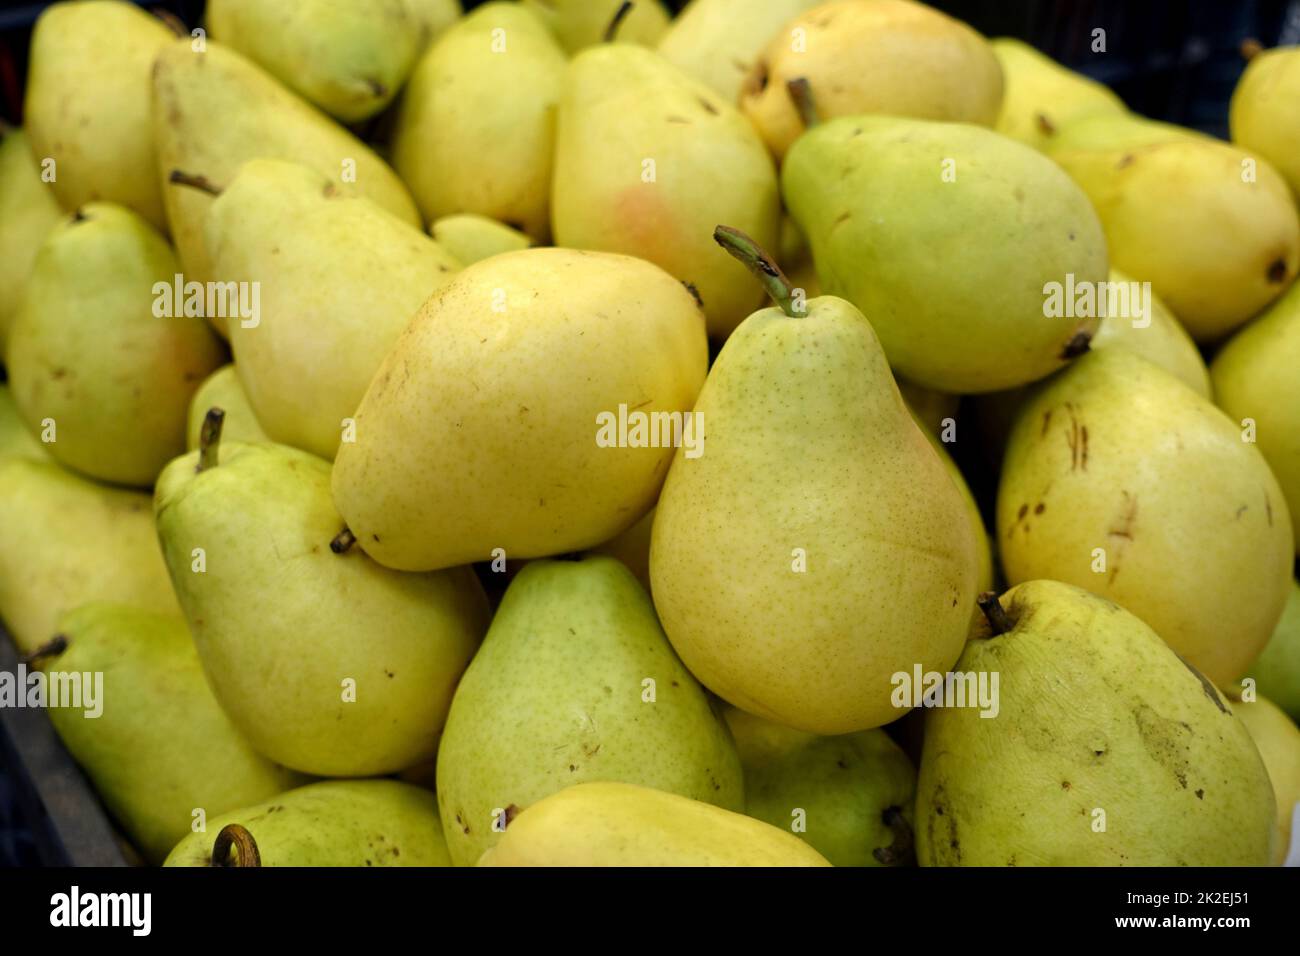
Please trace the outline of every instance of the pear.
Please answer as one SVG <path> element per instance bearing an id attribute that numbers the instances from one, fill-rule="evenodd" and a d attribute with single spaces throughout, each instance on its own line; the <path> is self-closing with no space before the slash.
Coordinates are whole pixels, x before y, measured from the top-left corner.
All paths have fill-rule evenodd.
<path id="1" fill-rule="evenodd" d="M 208 442 L 171 463 L 160 476 L 155 494 L 155 514 L 166 563 L 214 693 L 231 720 L 258 752 L 288 767 L 321 776 L 366 776 L 394 772 L 432 758 L 453 690 L 487 624 L 486 598 L 469 568 L 424 575 L 401 575 L 378 566 L 350 543 L 329 497 L 329 463 L 284 445 L 231 443 L 218 449 L 220 416 L 213 410 L 206 424 Z"/>
<path id="2" fill-rule="evenodd" d="M 971 706 L 938 706 L 928 712 L 915 811 L 918 861 L 924 866 L 1222 866 L 1267 865 L 1271 858 L 1276 808 L 1267 774 L 1247 731 L 1207 679 L 1172 653 L 1149 627 L 1117 604 L 1055 581 L 1029 581 L 983 603 L 991 620 L 975 630 L 954 670 L 970 676 L 998 675 L 996 717 Z"/>
<path id="3" fill-rule="evenodd" d="M 209 0 L 206 6 L 206 20 L 210 36 L 251 59 L 291 89 L 344 123 L 366 120 L 386 107 L 406 80 L 420 50 L 420 23 L 406 0 L 298 0 L 291 4 L 269 4 L 259 0 Z"/>
<path id="4" fill-rule="evenodd" d="M 932 430 L 909 403 L 907 409 L 941 459 L 963 502 L 976 547 L 976 594 L 992 589 L 994 582 L 992 547 L 989 535 L 978 504 L 963 475 L 937 430 Z M 972 614 L 979 614 L 978 608 L 972 606 Z"/>
<path id="5" fill-rule="evenodd" d="M 1000 133 L 1038 149 L 1046 148 L 1054 136 L 1071 123 L 1097 114 L 1120 115 L 1128 112 L 1123 100 L 1102 83 L 1065 67 L 1020 40 L 1012 38 L 997 38 L 990 41 L 1004 76 L 1004 96 L 994 129 Z"/>
<path id="6" fill-rule="evenodd" d="M 200 381 L 223 362 L 221 343 L 201 317 L 165 313 L 155 285 L 170 287 L 178 269 L 172 248 L 144 219 L 122 206 L 92 202 L 55 228 L 43 243 L 11 331 L 6 357 L 14 399 L 32 433 L 52 436 L 46 447 L 58 461 L 94 478 L 130 485 L 150 486 L 163 466 L 184 449 L 187 406 Z"/>
<path id="7" fill-rule="evenodd" d="M 42 173 L 24 130 L 9 131 L 0 142 L 0 358 L 4 354 L 11 324 L 21 301 L 22 292 L 31 273 L 37 253 L 45 237 L 64 215 L 52 191 L 42 179 Z"/>
<path id="8" fill-rule="evenodd" d="M 1278 838 L 1273 862 L 1281 866 L 1291 842 L 1293 812 L 1300 803 L 1300 729 L 1281 709 L 1260 695 L 1252 702 L 1236 701 L 1231 704 L 1233 713 L 1247 728 L 1258 749 L 1272 784 L 1277 807 Z"/>
<path id="9" fill-rule="evenodd" d="M 1273 164 L 1289 184 L 1294 196 L 1300 199 L 1300 125 L 1296 122 L 1293 104 L 1300 95 L 1300 48 L 1290 46 L 1263 51 L 1251 58 L 1238 82 L 1230 103 L 1229 122 L 1233 142 Z"/>
<path id="10" fill-rule="evenodd" d="M 342 195 L 363 195 L 414 226 L 423 224 L 409 192 L 394 172 L 368 147 L 235 51 L 208 40 L 200 53 L 186 43 L 171 46 L 160 52 L 153 71 L 153 117 L 159 171 L 164 181 L 163 197 L 168 221 L 187 281 L 207 282 L 215 278 L 203 240 L 203 218 L 214 197 L 170 179 L 174 171 L 200 177 L 220 188 L 228 184 L 244 161 L 253 158 L 277 158 L 304 163 L 328 177 Z"/>
<path id="11" fill-rule="evenodd" d="M 820 854 L 793 835 L 746 816 L 671 793 L 625 783 L 591 782 L 564 788 L 514 816 L 497 844 L 481 856 L 478 866 L 501 867 L 576 866 L 617 867 L 781 867 L 830 865 Z"/>
<path id="12" fill-rule="evenodd" d="M 570 63 L 559 110 L 552 220 L 557 245 L 630 254 L 655 263 L 696 289 L 708 319 L 710 335 L 722 339 L 759 303 L 759 293 L 743 273 L 731 267 L 709 238 L 716 223 L 725 222 L 745 231 L 766 247 L 775 247 L 780 229 L 780 203 L 774 166 L 753 128 L 732 105 L 652 51 L 622 42 L 586 50 Z"/>
<path id="13" fill-rule="evenodd" d="M 789 82 L 804 80 L 811 90 L 813 111 L 820 120 L 862 114 L 882 114 L 992 126 L 998 115 L 1003 85 L 1001 69 L 987 41 L 969 26 L 925 5 L 904 0 L 834 0 L 809 9 L 776 32 L 744 82 L 740 98 L 741 109 L 751 119 L 776 157 L 782 158 L 807 127 L 806 106 L 797 103 Z"/>
<path id="14" fill-rule="evenodd" d="M 173 848 L 164 865 L 170 867 L 245 866 L 347 867 L 450 866 L 434 795 L 423 788 L 392 780 L 342 780 L 313 783 L 278 795 L 264 802 L 208 819 L 206 831 L 190 833 Z"/>
<path id="15" fill-rule="evenodd" d="M 437 780 L 440 809 L 449 850 L 456 865 L 471 865 L 498 840 L 505 814 L 527 808 L 563 787 L 591 780 L 612 780 L 652 787 L 735 810 L 743 808 L 741 763 L 725 726 L 704 691 L 676 657 L 656 619 L 651 602 L 628 569 L 612 558 L 598 556 L 576 561 L 534 561 L 522 569 L 510 585 L 483 644 L 457 688 L 438 753 Z"/>
<path id="16" fill-rule="evenodd" d="M 1300 720 L 1300 582 L 1293 581 L 1284 612 L 1263 652 L 1251 667 L 1250 674 L 1254 677 L 1259 691 L 1267 696 L 1294 719 Z"/>
<path id="17" fill-rule="evenodd" d="M 419 31 L 418 40 L 418 50 L 423 51 L 462 16 L 461 0 L 403 0 Z"/>
<path id="18" fill-rule="evenodd" d="M 620 42 L 652 46 L 661 38 L 669 24 L 669 15 L 660 0 L 636 0 L 628 5 L 626 12 L 621 11 L 622 0 L 522 0 L 522 6 L 542 21 L 566 53 L 573 55 L 608 38 L 612 30 Z"/>
<path id="19" fill-rule="evenodd" d="M 356 412 L 356 441 L 341 443 L 333 475 L 333 493 L 340 512 L 362 547 L 381 565 L 404 570 L 430 570 L 486 559 L 502 548 L 509 559 L 554 555 L 592 547 L 630 527 L 652 506 L 676 442 L 700 455 L 691 409 L 707 372 L 707 347 L 702 316 L 690 294 L 664 271 L 642 260 L 606 253 L 539 248 L 497 255 L 465 269 L 423 306 L 385 360 Z"/>
<path id="20" fill-rule="evenodd" d="M 188 418 L 186 449 L 191 451 L 199 447 L 203 421 L 209 408 L 218 407 L 224 412 L 223 435 L 229 440 L 251 443 L 270 441 L 252 409 L 233 364 L 227 364 L 213 372 L 199 387 L 191 401 Z"/>
<path id="21" fill-rule="evenodd" d="M 470 213 L 445 216 L 433 222 L 430 227 L 430 232 L 435 241 L 463 265 L 469 265 L 500 253 L 525 249 L 533 243 L 530 237 L 510 227 L 484 216 Z"/>
<path id="22" fill-rule="evenodd" d="M 55 172 L 49 184 L 65 208 L 74 209 L 95 200 L 111 201 L 129 207 L 158 229 L 166 228 L 151 126 L 150 77 L 155 57 L 176 38 L 167 26 L 135 5 L 119 0 L 85 0 L 49 5 L 38 19 L 32 35 L 24 113 L 34 155 L 53 159 Z"/>
<path id="23" fill-rule="evenodd" d="M 42 658 L 47 675 L 84 674 L 103 675 L 96 708 L 85 697 L 74 706 L 49 706 L 50 719 L 64 744 L 87 773 L 107 807 L 148 862 L 158 864 L 189 830 L 198 809 L 209 818 L 262 801 L 305 780 L 256 754 L 222 712 L 205 681 L 199 659 L 183 619 L 177 614 L 160 614 L 123 605 L 92 603 L 68 613 L 58 624 L 59 637 L 53 653 Z"/>
<path id="24" fill-rule="evenodd" d="M 203 239 L 215 271 L 225 279 L 254 284 L 260 288 L 259 321 L 230 321 L 227 329 L 238 374 L 259 422 L 273 440 L 306 450 L 321 458 L 333 458 L 348 423 L 385 355 L 423 302 L 458 270 L 461 264 L 425 234 L 364 197 L 346 197 L 321 173 L 296 163 L 265 159 L 249 161 L 209 207 Z"/>
<path id="25" fill-rule="evenodd" d="M 652 534 L 650 568 L 655 604 L 665 631 L 683 662 L 706 687 L 742 710 L 819 735 L 877 728 L 901 715 L 890 699 L 892 674 L 946 669 L 961 651 L 975 598 L 976 545 L 964 502 L 942 461 L 906 410 L 872 326 L 852 304 L 829 295 L 812 299 L 799 314 L 781 270 L 742 234 L 720 226 L 718 241 L 756 265 L 781 307 L 761 310 L 744 321 L 718 354 L 694 409 L 705 423 L 708 450 L 694 459 L 677 451 L 658 501 Z"/>
<path id="26" fill-rule="evenodd" d="M 20 413 L 7 386 L 0 384 L 0 461 L 13 457 L 17 457 L 35 461 L 49 461 L 50 457 L 46 451 L 43 443 L 33 436 L 23 423 Z"/>
<path id="27" fill-rule="evenodd" d="M 555 111 L 565 67 L 564 55 L 533 13 L 513 3 L 494 2 L 484 5 L 447 30 L 416 66 L 397 112 L 392 141 L 393 164 L 410 187 L 426 220 L 467 212 L 495 218 L 544 241 L 549 235 L 549 206 L 555 135 Z"/>
<path id="28" fill-rule="evenodd" d="M 1296 548 L 1300 554 L 1300 385 L 1296 373 L 1300 366 L 1300 283 L 1293 284 L 1285 296 L 1234 336 L 1214 358 L 1210 370 L 1217 404 L 1242 428 L 1249 428 L 1249 438 L 1254 441 L 1268 462 L 1281 487 L 1290 512 Z"/>
<path id="29" fill-rule="evenodd" d="M 823 290 L 851 302 L 872 320 L 894 371 L 918 385 L 950 393 L 990 392 L 1042 378 L 1083 348 L 1098 324 L 1095 314 L 1074 316 L 1075 309 L 1052 310 L 1048 284 L 1097 284 L 1107 277 L 1107 254 L 1101 226 L 1085 194 L 1049 160 L 1032 149 L 976 126 L 887 117 L 844 117 L 816 127 L 794 144 L 782 170 L 782 191 L 791 214 L 808 235 Z"/>
<path id="30" fill-rule="evenodd" d="M 917 422 L 921 425 L 932 435 L 939 435 L 944 429 L 945 421 L 949 419 L 955 420 L 960 400 L 959 396 L 941 392 L 919 386 L 904 379 L 897 379 L 895 383 Z"/>
<path id="31" fill-rule="evenodd" d="M 1264 459 L 1233 422 L 1168 372 L 1125 350 L 1105 349 L 1086 355 L 1031 396 L 1021 408 L 1010 438 L 998 491 L 997 532 L 1003 567 L 1009 583 L 1045 578 L 1073 584 L 1115 601 L 1149 625 L 1175 650 L 1222 687 L 1241 675 L 1262 650 L 1280 617 L 1290 588 L 1293 543 L 1286 501 Z"/>
<path id="32" fill-rule="evenodd" d="M 728 103 L 737 104 L 747 74 L 751 71 L 774 34 L 791 19 L 817 4 L 820 0 L 770 0 L 757 4 L 749 0 L 690 0 L 659 40 L 656 48 L 659 53 L 683 71 L 711 88 Z"/>
<path id="33" fill-rule="evenodd" d="M 653 507 L 640 520 L 625 531 L 606 542 L 592 549 L 593 553 L 609 555 L 619 560 L 631 571 L 646 591 L 650 591 L 649 555 L 654 514 Z"/>
<path id="34" fill-rule="evenodd" d="M 1286 182 L 1268 162 L 1208 136 L 1136 116 L 1097 114 L 1071 124 L 1052 139 L 1049 155 L 1076 180 L 1091 199 L 1104 226 L 1112 264 L 1137 280 L 1147 280 L 1198 341 L 1214 341 L 1232 331 L 1278 296 L 1296 275 L 1300 257 L 1300 220 Z"/>
<path id="35" fill-rule="evenodd" d="M 50 461 L 9 458 L 0 461 L 0 544 L 0 612 L 20 653 L 28 653 L 51 638 L 63 613 L 90 601 L 111 601 L 135 605 L 141 609 L 174 614 L 179 611 L 158 546 L 146 494 L 92 483 Z"/>
<path id="36" fill-rule="evenodd" d="M 794 730 L 730 708 L 725 717 L 734 735 L 744 769 L 745 814 L 779 828 L 793 831 L 835 866 L 890 866 L 913 862 L 911 819 L 917 772 L 904 752 L 880 729 L 826 738 Z"/>

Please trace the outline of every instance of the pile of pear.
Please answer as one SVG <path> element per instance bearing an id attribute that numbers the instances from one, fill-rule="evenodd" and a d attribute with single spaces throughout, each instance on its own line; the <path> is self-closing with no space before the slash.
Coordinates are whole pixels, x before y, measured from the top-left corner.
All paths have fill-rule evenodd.
<path id="1" fill-rule="evenodd" d="M 50 719 L 141 863 L 181 866 L 532 866 L 1273 865 L 1285 859 L 1300 788 L 1300 387 L 1299 50 L 1264 50 L 1247 64 L 1231 105 L 1231 143 L 1134 114 L 1104 85 L 912 0 L 692 0 L 674 20 L 657 0 L 495 0 L 463 14 L 456 0 L 210 0 L 194 31 L 118 0 L 53 3 L 34 30 L 23 123 L 0 146 L 0 617 L 28 667 L 104 675 L 103 713 L 51 706 Z M 1044 309 L 1049 285 L 1150 284 L 1144 317 Z M 997 681 L 986 707 L 900 692 L 900 679 L 958 673 Z M 605 415 L 677 423 L 677 436 L 598 438 Z M 186 283 L 213 283 L 243 310 L 174 294 Z"/>

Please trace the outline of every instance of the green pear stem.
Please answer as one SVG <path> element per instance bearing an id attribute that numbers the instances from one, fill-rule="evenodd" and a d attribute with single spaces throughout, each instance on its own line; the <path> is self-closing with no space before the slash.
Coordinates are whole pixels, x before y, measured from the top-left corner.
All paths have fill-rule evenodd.
<path id="1" fill-rule="evenodd" d="M 330 548 L 333 553 L 338 554 L 346 553 L 356 542 L 355 534 L 348 528 L 344 527 L 330 542 Z"/>
<path id="2" fill-rule="evenodd" d="M 63 653 L 68 648 L 68 638 L 61 634 L 55 636 L 45 643 L 39 646 L 20 658 L 20 662 L 24 664 L 31 664 L 43 658 L 57 656 Z"/>
<path id="3" fill-rule="evenodd" d="M 796 108 L 805 129 L 809 129 L 819 124 L 811 85 L 806 77 L 796 77 L 786 82 L 787 90 Z"/>
<path id="4" fill-rule="evenodd" d="M 719 225 L 714 232 L 715 241 L 759 278 L 768 294 L 787 316 L 796 318 L 800 314 L 794 310 L 792 284 L 769 254 L 752 238 L 740 230 L 727 226 Z"/>
<path id="5" fill-rule="evenodd" d="M 1013 629 L 1014 625 L 1002 607 L 996 593 L 990 591 L 981 593 L 977 600 L 978 605 L 988 621 L 993 636 L 997 636 Z"/>
<path id="6" fill-rule="evenodd" d="M 912 829 L 898 806 L 892 806 L 885 809 L 882 814 L 882 821 L 889 827 L 893 834 L 893 840 L 890 846 L 873 848 L 872 854 L 874 859 L 885 866 L 899 866 L 911 861 L 914 850 L 914 838 Z"/>
<path id="7" fill-rule="evenodd" d="M 614 42 L 616 34 L 624 19 L 628 15 L 635 4 L 630 0 L 623 0 L 605 30 L 602 39 L 606 43 Z"/>
<path id="8" fill-rule="evenodd" d="M 221 190 L 210 182 L 205 176 L 186 173 L 180 170 L 173 169 L 168 176 L 169 182 L 197 189 L 213 196 L 220 196 Z"/>
<path id="9" fill-rule="evenodd" d="M 231 823 L 227 825 L 218 833 L 213 845 L 211 865 L 221 867 L 261 867 L 260 851 L 255 840 L 250 832 L 240 824 Z M 233 864 L 229 860 L 229 852 L 232 846 L 237 850 Z"/>
<path id="10" fill-rule="evenodd" d="M 201 425 L 199 440 L 199 455 L 196 472 L 201 472 L 217 465 L 220 440 L 225 414 L 224 410 L 218 407 L 212 407 L 207 412 Z"/>

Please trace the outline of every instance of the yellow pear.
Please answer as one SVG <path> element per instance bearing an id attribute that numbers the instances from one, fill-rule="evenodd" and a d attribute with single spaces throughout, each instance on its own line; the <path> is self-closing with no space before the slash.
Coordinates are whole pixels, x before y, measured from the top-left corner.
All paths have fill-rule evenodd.
<path id="1" fill-rule="evenodd" d="M 419 29 L 418 48 L 422 51 L 462 16 L 461 0 L 403 0 Z"/>
<path id="2" fill-rule="evenodd" d="M 218 407 L 224 411 L 223 435 L 229 440 L 253 443 L 271 441 L 257 419 L 232 363 L 216 370 L 201 384 L 191 400 L 188 417 L 186 450 L 195 450 L 199 444 L 203 421 L 209 408 Z"/>
<path id="3" fill-rule="evenodd" d="M 1264 51 L 1252 57 L 1239 80 L 1230 104 L 1229 121 L 1232 140 L 1247 150 L 1264 158 L 1274 165 L 1289 184 L 1294 195 L 1300 199 L 1300 122 L 1296 118 L 1295 104 L 1300 97 L 1300 47 L 1289 46 Z"/>
<path id="4" fill-rule="evenodd" d="M 1258 749 L 1272 784 L 1277 805 L 1277 820 L 1280 837 L 1277 843 L 1274 863 L 1281 864 L 1291 843 L 1293 813 L 1300 801 L 1300 729 L 1281 709 L 1260 695 L 1253 702 L 1233 701 L 1231 706 L 1234 714 L 1247 728 Z"/>
<path id="5" fill-rule="evenodd" d="M 48 233 L 64 215 L 49 185 L 42 181 L 42 172 L 31 150 L 28 136 L 19 129 L 8 132 L 0 142 L 0 359 L 4 354 L 10 328 L 39 249 Z"/>
<path id="6" fill-rule="evenodd" d="M 1123 114 L 1127 110 L 1121 98 L 1102 83 L 1065 67 L 1018 39 L 997 38 L 989 41 L 1002 68 L 1005 86 L 1001 108 L 994 128 L 1000 133 L 1039 149 L 1045 148 L 1058 133 L 1071 123 L 1098 113 Z"/>
<path id="7" fill-rule="evenodd" d="M 621 0 L 522 0 L 522 6 L 537 16 L 553 34 L 565 52 L 572 55 L 605 39 L 612 27 L 620 42 L 652 46 L 661 38 L 669 23 L 669 14 L 659 0 L 636 0 L 625 13 L 620 14 Z"/>
<path id="8" fill-rule="evenodd" d="M 23 423 L 21 416 L 7 385 L 0 385 L 0 460 L 16 457 L 37 461 L 49 461 L 50 457 L 45 449 L 45 445 L 34 436 Z"/>
<path id="9" fill-rule="evenodd" d="M 490 218 L 472 213 L 463 213 L 442 217 L 432 223 L 429 230 L 435 241 L 463 265 L 469 265 L 496 254 L 528 248 L 532 243 L 529 236 Z"/>

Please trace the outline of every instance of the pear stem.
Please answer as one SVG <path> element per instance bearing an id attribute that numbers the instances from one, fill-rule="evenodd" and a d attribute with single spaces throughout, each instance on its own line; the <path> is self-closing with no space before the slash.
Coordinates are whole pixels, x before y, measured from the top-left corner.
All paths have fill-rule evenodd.
<path id="1" fill-rule="evenodd" d="M 154 16 L 160 20 L 174 33 L 177 38 L 187 38 L 190 34 L 183 21 L 175 14 L 168 10 L 154 9 L 152 12 Z"/>
<path id="2" fill-rule="evenodd" d="M 330 542 L 330 548 L 333 553 L 338 554 L 346 553 L 356 542 L 355 534 L 348 528 L 344 527 Z"/>
<path id="3" fill-rule="evenodd" d="M 1002 607 L 996 593 L 990 591 L 981 593 L 977 600 L 978 605 L 988 621 L 993 636 L 997 636 L 1013 629 L 1014 625 Z"/>
<path id="4" fill-rule="evenodd" d="M 1242 40 L 1239 46 L 1239 54 L 1245 61 L 1249 62 L 1265 50 L 1264 44 L 1256 38 L 1249 37 Z"/>
<path id="5" fill-rule="evenodd" d="M 811 86 L 806 77 L 796 77 L 786 82 L 787 90 L 796 108 L 805 129 L 810 129 L 819 123 Z"/>
<path id="6" fill-rule="evenodd" d="M 623 21 L 630 12 L 634 5 L 633 0 L 623 0 L 605 30 L 602 38 L 603 42 L 608 43 L 614 42 L 616 34 Z"/>
<path id="7" fill-rule="evenodd" d="M 173 169 L 168 176 L 169 182 L 194 188 L 214 196 L 219 196 L 222 191 L 203 176 L 190 174 Z"/>
<path id="8" fill-rule="evenodd" d="M 213 845 L 211 865 L 221 867 L 261 867 L 260 851 L 255 840 L 250 832 L 240 824 L 233 823 L 225 826 L 218 834 Z M 236 856 L 233 864 L 229 862 L 229 852 L 232 846 L 236 849 Z"/>
<path id="9" fill-rule="evenodd" d="M 1085 331 L 1078 331 L 1065 346 L 1061 354 L 1061 359 L 1069 360 L 1089 352 L 1092 333 Z"/>
<path id="10" fill-rule="evenodd" d="M 794 309 L 792 284 L 769 254 L 752 238 L 740 230 L 727 226 L 719 225 L 714 232 L 715 241 L 759 278 L 768 294 L 788 317 L 798 317 L 800 313 Z"/>
<path id="11" fill-rule="evenodd" d="M 906 864 L 912 859 L 914 848 L 913 832 L 899 807 L 891 806 L 882 812 L 882 821 L 893 831 L 893 841 L 890 846 L 873 848 L 872 856 L 880 863 L 887 866 L 896 866 Z"/>
<path id="12" fill-rule="evenodd" d="M 68 640 L 65 635 L 59 634 L 20 658 L 20 662 L 24 664 L 31 664 L 43 658 L 61 655 L 68 647 Z"/>
<path id="13" fill-rule="evenodd" d="M 200 430 L 199 443 L 199 456 L 196 473 L 215 467 L 218 463 L 218 454 L 225 413 L 223 409 L 216 407 L 211 407 L 206 414 Z"/>

